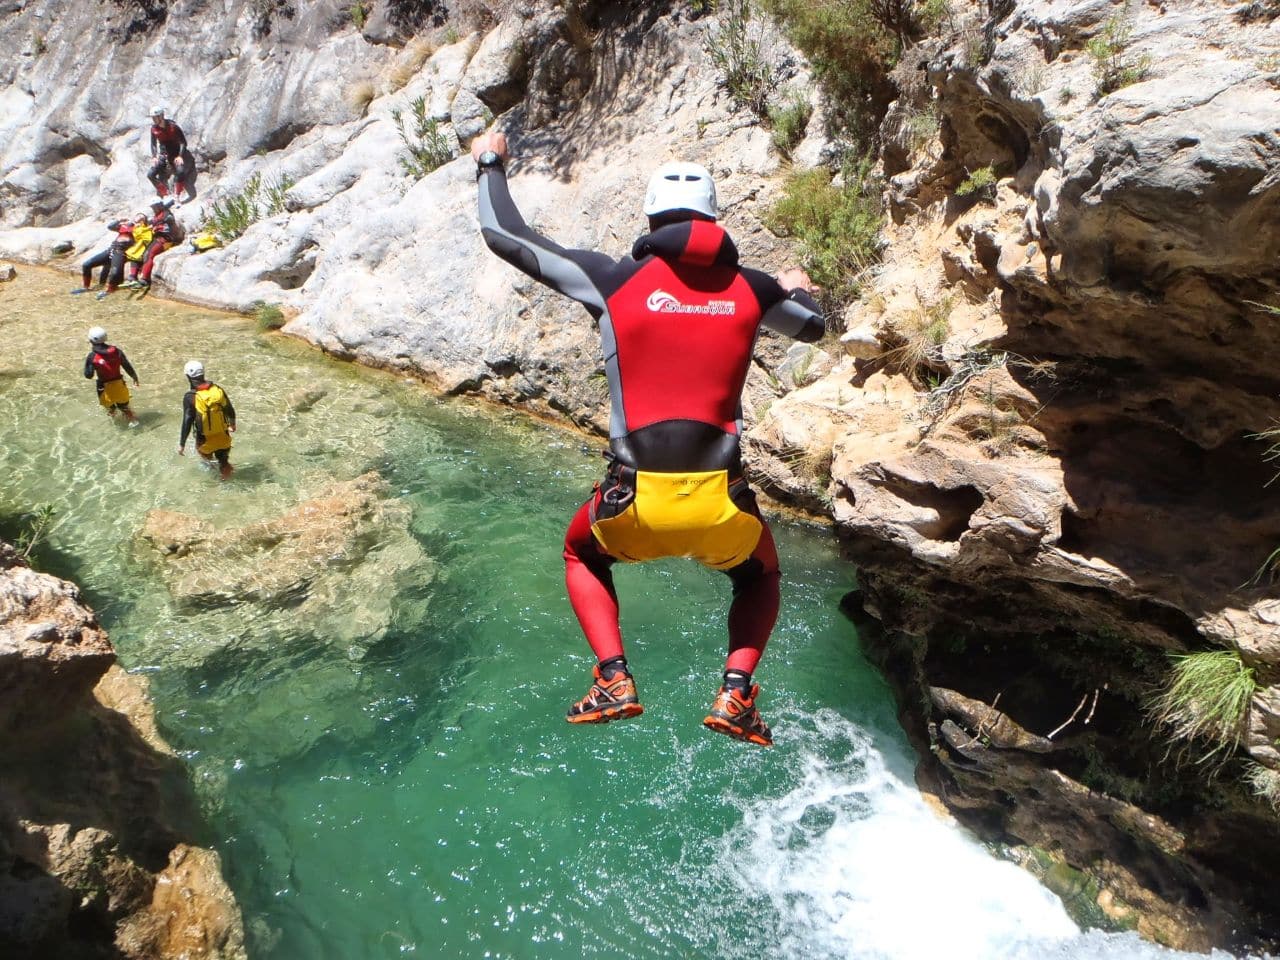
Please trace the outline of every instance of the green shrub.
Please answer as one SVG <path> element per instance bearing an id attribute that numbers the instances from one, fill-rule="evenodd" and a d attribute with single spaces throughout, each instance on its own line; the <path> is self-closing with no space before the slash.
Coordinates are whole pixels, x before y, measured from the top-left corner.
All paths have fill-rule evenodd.
<path id="1" fill-rule="evenodd" d="M 805 54 L 833 104 L 833 121 L 844 133 L 861 142 L 869 142 L 880 111 L 892 96 L 887 77 L 899 54 L 898 40 L 875 16 L 872 0 L 762 0 L 765 9 L 780 20 L 792 40 Z"/>
<path id="2" fill-rule="evenodd" d="M 776 78 L 765 44 L 762 24 L 751 20 L 750 0 L 725 0 L 723 20 L 708 33 L 706 47 L 712 61 L 720 76 L 720 81 L 736 104 L 763 118 L 767 116 L 767 101 L 775 86 Z"/>
<path id="3" fill-rule="evenodd" d="M 1149 703 L 1149 710 L 1156 724 L 1167 729 L 1175 739 L 1201 742 L 1209 747 L 1196 762 L 1204 762 L 1221 755 L 1223 759 L 1238 747 L 1243 731 L 1245 717 L 1256 686 L 1254 671 L 1244 665 L 1239 653 L 1233 650 L 1214 650 L 1172 656 L 1173 664 L 1166 687 Z"/>
<path id="4" fill-rule="evenodd" d="M 772 143 L 782 156 L 789 158 L 794 147 L 803 140 L 808 123 L 812 114 L 812 108 L 807 99 L 800 92 L 792 92 L 782 104 L 769 108 L 769 120 L 772 127 Z"/>
<path id="5" fill-rule="evenodd" d="M 846 168 L 843 186 L 834 185 L 829 170 L 818 168 L 791 174 L 784 185 L 784 195 L 765 215 L 765 224 L 778 235 L 796 238 L 800 243 L 806 267 L 815 282 L 824 288 L 825 296 L 836 305 L 843 305 L 857 296 L 863 275 L 879 256 L 879 232 L 883 221 L 879 192 L 869 179 L 870 159 Z"/>
<path id="6" fill-rule="evenodd" d="M 1086 49 L 1094 61 L 1093 70 L 1096 84 L 1095 93 L 1100 97 L 1145 79 L 1149 72 L 1150 61 L 1149 57 L 1132 58 L 1127 50 L 1132 30 L 1131 25 L 1120 16 L 1114 16 L 1107 21 L 1100 34 L 1087 42 Z"/>
<path id="7" fill-rule="evenodd" d="M 941 127 L 941 120 L 937 112 L 932 109 L 911 112 L 906 120 L 905 125 L 910 145 L 912 150 L 919 150 L 931 143 L 938 137 Z"/>
<path id="8" fill-rule="evenodd" d="M 407 151 L 398 157 L 399 165 L 406 174 L 416 179 L 424 176 L 453 159 L 454 155 L 451 143 L 435 118 L 428 117 L 425 97 L 420 96 L 410 103 L 411 119 L 407 120 L 400 109 L 392 109 L 391 114 Z"/>
<path id="9" fill-rule="evenodd" d="M 54 518 L 57 512 L 52 504 L 43 504 L 32 513 L 25 529 L 16 536 L 14 545 L 18 556 L 25 561 L 30 561 L 32 553 L 45 539 L 55 525 Z"/>
<path id="10" fill-rule="evenodd" d="M 256 301 L 253 305 L 253 315 L 260 331 L 276 330 L 282 327 L 286 321 L 286 317 L 278 304 L 261 301 Z"/>
<path id="11" fill-rule="evenodd" d="M 945 21 L 950 22 L 952 18 L 952 13 L 947 0 L 924 0 L 918 6 L 915 16 L 921 27 L 929 33 L 937 32 L 942 26 Z"/>
<path id="12" fill-rule="evenodd" d="M 988 165 L 971 172 L 956 189 L 955 194 L 963 197 L 974 196 L 983 201 L 990 201 L 995 199 L 995 187 L 998 180 L 995 169 L 993 165 Z"/>
<path id="13" fill-rule="evenodd" d="M 351 20 L 357 30 L 362 30 L 367 21 L 369 13 L 369 9 L 362 0 L 357 0 L 349 9 Z"/>
<path id="14" fill-rule="evenodd" d="M 201 229 L 213 232 L 226 244 L 241 236 L 252 224 L 265 216 L 273 216 L 286 210 L 286 193 L 293 185 L 293 180 L 283 176 L 264 182 L 260 174 L 255 173 L 246 183 L 243 190 L 214 202 L 201 225 Z"/>

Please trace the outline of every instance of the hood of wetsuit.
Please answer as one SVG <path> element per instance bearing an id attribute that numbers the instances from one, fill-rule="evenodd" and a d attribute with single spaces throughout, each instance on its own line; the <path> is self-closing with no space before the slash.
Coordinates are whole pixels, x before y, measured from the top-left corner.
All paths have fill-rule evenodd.
<path id="1" fill-rule="evenodd" d="M 729 235 L 716 223 L 700 220 L 690 220 L 663 226 L 637 240 L 632 249 L 632 258 L 639 260 L 652 254 L 668 261 L 703 267 L 715 266 L 734 267 L 738 266 L 738 250 Z"/>

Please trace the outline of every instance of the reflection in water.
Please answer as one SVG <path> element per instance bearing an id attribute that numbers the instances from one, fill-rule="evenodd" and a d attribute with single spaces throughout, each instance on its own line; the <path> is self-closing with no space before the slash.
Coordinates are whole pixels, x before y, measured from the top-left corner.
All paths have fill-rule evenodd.
<path id="1" fill-rule="evenodd" d="M 721 576 L 678 561 L 618 570 L 625 628 L 647 713 L 630 723 L 581 730 L 560 718 L 587 683 L 590 660 L 562 593 L 562 528 L 601 467 L 577 439 L 512 417 L 440 402 L 391 377 L 332 362 L 288 339 L 255 335 L 248 321 L 154 301 L 90 303 L 59 293 L 66 280 L 27 270 L 6 292 L 5 351 L 0 357 L 1 518 L 50 502 L 61 518 L 41 562 L 83 583 L 129 668 L 149 674 L 162 728 L 190 764 L 260 960 L 354 960 L 384 957 L 566 957 L 1143 958 L 1169 955 L 1128 935 L 1078 934 L 1056 901 L 1021 870 L 996 860 L 927 810 L 911 786 L 911 762 L 884 686 L 859 656 L 852 628 L 835 610 L 852 577 L 819 531 L 779 522 L 776 532 L 785 572 L 783 617 L 762 668 L 763 707 L 779 738 L 774 750 L 751 749 L 703 730 L 700 721 L 719 681 L 729 584 Z M 163 507 L 227 531 L 284 515 L 334 482 L 371 471 L 382 477 L 400 520 L 365 529 L 302 586 L 261 602 L 176 603 L 155 548 L 137 541 L 148 511 Z M 176 454 L 183 362 L 195 356 L 234 397 L 240 422 L 229 484 Z M 134 402 L 145 426 L 128 433 L 105 420 L 80 374 L 87 328 L 100 322 L 128 353 L 143 380 Z M 193 553 L 191 595 L 214 597 L 248 565 L 280 562 L 270 536 L 220 552 Z"/>

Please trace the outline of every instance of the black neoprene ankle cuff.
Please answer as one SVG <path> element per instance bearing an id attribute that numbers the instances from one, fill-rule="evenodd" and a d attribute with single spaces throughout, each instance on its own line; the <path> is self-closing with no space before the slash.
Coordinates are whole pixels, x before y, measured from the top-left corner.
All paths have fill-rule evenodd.
<path id="1" fill-rule="evenodd" d="M 726 671 L 723 676 L 723 685 L 728 689 L 734 689 L 745 693 L 750 691 L 752 679 L 751 674 L 746 674 L 740 671 L 733 670 L 731 671 Z"/>
<path id="2" fill-rule="evenodd" d="M 597 664 L 602 678 L 606 680 L 611 680 L 619 672 L 629 675 L 625 656 L 618 656 L 601 661 Z"/>

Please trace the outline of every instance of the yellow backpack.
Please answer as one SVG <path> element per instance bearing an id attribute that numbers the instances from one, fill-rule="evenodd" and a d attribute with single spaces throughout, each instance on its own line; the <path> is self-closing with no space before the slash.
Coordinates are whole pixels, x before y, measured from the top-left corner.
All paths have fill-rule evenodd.
<path id="1" fill-rule="evenodd" d="M 149 224 L 139 224 L 134 227 L 132 235 L 134 242 L 125 252 L 126 259 L 133 261 L 141 261 L 153 237 L 153 231 Z"/>
<path id="2" fill-rule="evenodd" d="M 227 434 L 227 422 L 224 410 L 226 395 L 220 387 L 211 383 L 207 388 L 194 390 L 193 404 L 201 423 L 201 431 L 205 439 Z"/>
<path id="3" fill-rule="evenodd" d="M 196 236 L 189 242 L 194 252 L 199 253 L 222 245 L 217 236 L 210 232 L 205 232 Z"/>

